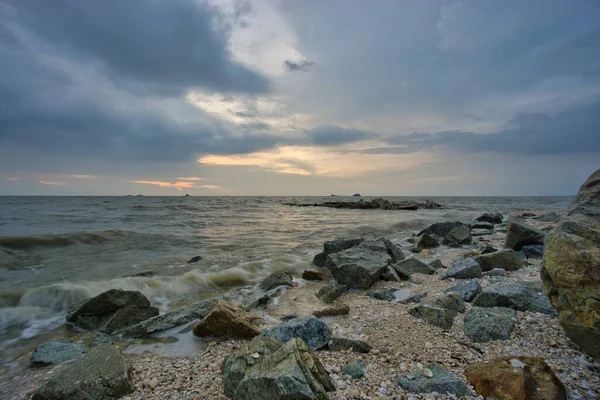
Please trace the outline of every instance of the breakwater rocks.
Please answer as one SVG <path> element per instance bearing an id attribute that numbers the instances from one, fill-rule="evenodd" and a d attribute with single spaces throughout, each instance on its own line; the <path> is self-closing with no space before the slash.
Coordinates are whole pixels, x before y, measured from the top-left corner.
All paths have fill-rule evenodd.
<path id="1" fill-rule="evenodd" d="M 324 207 L 342 209 L 357 209 L 366 210 L 370 209 L 393 210 L 407 210 L 430 209 L 438 209 L 443 208 L 443 205 L 429 200 L 423 203 L 410 200 L 392 202 L 382 198 L 378 198 L 370 201 L 362 200 L 345 202 L 341 201 L 334 201 L 330 202 L 302 204 L 294 203 L 283 203 L 284 205 L 300 207 Z"/>

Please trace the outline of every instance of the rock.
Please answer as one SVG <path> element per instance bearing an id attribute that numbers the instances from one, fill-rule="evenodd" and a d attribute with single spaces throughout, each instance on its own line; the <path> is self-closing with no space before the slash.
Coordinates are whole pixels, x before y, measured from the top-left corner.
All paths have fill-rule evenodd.
<path id="1" fill-rule="evenodd" d="M 486 363 L 475 363 L 468 365 L 464 374 L 477 393 L 486 398 L 509 399 L 556 400 L 566 400 L 566 394 L 564 386 L 546 363 L 542 359 L 534 357 L 522 357 L 506 356 L 493 359 Z"/>
<path id="2" fill-rule="evenodd" d="M 479 243 L 477 247 L 477 251 L 481 254 L 489 254 L 497 251 L 497 249 L 490 245 L 486 243 Z"/>
<path id="3" fill-rule="evenodd" d="M 398 383 L 406 392 L 413 393 L 432 393 L 436 392 L 440 394 L 452 393 L 457 396 L 465 396 L 467 393 L 467 386 L 460 378 L 436 365 L 432 364 L 426 367 L 431 373 L 431 377 L 426 376 L 423 370 L 412 371 L 408 376 L 399 376 Z"/>
<path id="4" fill-rule="evenodd" d="M 316 350 L 326 346 L 330 340 L 332 332 L 326 324 L 313 316 L 298 318 L 288 321 L 268 329 L 261 334 L 267 336 L 286 342 L 293 338 L 301 338 L 311 350 Z"/>
<path id="5" fill-rule="evenodd" d="M 467 225 L 462 224 L 452 229 L 449 233 L 445 235 L 443 240 L 443 244 L 455 247 L 458 247 L 463 244 L 470 244 L 472 241 L 471 228 Z"/>
<path id="6" fill-rule="evenodd" d="M 459 226 L 468 226 L 460 222 L 444 222 L 440 223 L 435 223 L 429 226 L 418 233 L 417 236 L 422 236 L 420 235 L 427 234 L 432 235 L 440 238 L 444 238 L 447 234 L 455 228 Z"/>
<path id="7" fill-rule="evenodd" d="M 260 318 L 230 303 L 223 301 L 218 301 L 212 310 L 195 326 L 193 331 L 194 335 L 201 337 L 230 338 L 235 338 L 250 339 L 260 334 L 260 330 L 252 323 Z"/>
<path id="8" fill-rule="evenodd" d="M 249 310 L 257 308 L 266 308 L 272 299 L 278 296 L 282 291 L 281 286 L 266 292 L 260 289 L 259 287 L 246 286 L 244 287 L 237 287 L 232 289 L 221 295 L 216 297 L 217 300 L 222 300 L 228 302 L 248 311 Z"/>
<path id="9" fill-rule="evenodd" d="M 322 271 L 308 270 L 304 270 L 302 275 L 302 279 L 303 279 L 311 281 L 320 281 L 325 280 L 326 277 L 324 272 Z"/>
<path id="10" fill-rule="evenodd" d="M 142 271 L 128 275 L 124 276 L 127 277 L 151 277 L 156 275 L 158 274 L 154 271 L 150 270 L 144 270 L 146 271 Z"/>
<path id="11" fill-rule="evenodd" d="M 505 340 L 509 339 L 510 335 L 514 328 L 517 320 L 517 315 L 516 311 L 510 308 L 498 307 L 489 308 L 473 307 L 466 315 L 464 319 L 464 329 L 466 336 L 475 342 L 487 342 L 495 340 Z"/>
<path id="12" fill-rule="evenodd" d="M 465 304 L 459 293 L 449 293 L 444 295 L 443 295 L 434 300 L 431 304 L 433 306 L 444 308 L 459 312 L 460 313 L 464 313 L 466 309 Z"/>
<path id="13" fill-rule="evenodd" d="M 86 353 L 87 349 L 84 345 L 64 341 L 56 341 L 42 344 L 36 347 L 30 359 L 31 364 L 36 365 L 55 365 L 69 362 L 80 359 Z"/>
<path id="14" fill-rule="evenodd" d="M 506 270 L 502 268 L 495 268 L 489 271 L 483 272 L 483 276 L 488 276 L 505 277 L 506 275 Z"/>
<path id="15" fill-rule="evenodd" d="M 400 202 L 393 202 L 393 209 L 402 210 L 418 210 L 422 205 L 414 201 L 402 201 Z"/>
<path id="16" fill-rule="evenodd" d="M 148 335 L 167 330 L 171 328 L 188 324 L 196 320 L 202 319 L 209 314 L 217 302 L 216 298 L 197 302 L 187 306 L 146 320 L 137 324 L 128 327 L 116 332 L 124 337 L 131 338 L 139 338 Z"/>
<path id="17" fill-rule="evenodd" d="M 353 193 L 353 197 L 358 197 L 362 196 L 358 193 L 355 193 L 354 195 Z"/>
<path id="18" fill-rule="evenodd" d="M 529 218 L 537 216 L 536 215 L 536 214 L 532 212 L 523 212 L 521 215 L 521 217 L 525 218 Z"/>
<path id="19" fill-rule="evenodd" d="M 126 291 L 118 289 L 112 289 L 97 296 L 76 304 L 69 312 L 66 317 L 67 322 L 73 323 L 79 327 L 88 330 L 100 330 L 110 334 L 116 331 L 158 315 L 160 311 L 155 307 L 151 307 L 149 301 L 141 292 L 135 291 Z"/>
<path id="20" fill-rule="evenodd" d="M 323 366 L 314 354 L 301 339 L 292 339 L 286 343 L 267 337 L 256 337 L 250 343 L 233 354 L 225 357 L 221 367 L 222 371 L 224 392 L 226 396 L 235 400 L 264 399 L 290 399 L 323 400 L 328 399 L 327 392 L 334 391 L 335 387 Z M 259 355 L 257 359 L 250 357 L 255 353 Z"/>
<path id="21" fill-rule="evenodd" d="M 348 288 L 344 285 L 340 285 L 336 280 L 332 279 L 316 293 L 316 297 L 317 297 L 327 304 L 331 304 L 334 300 L 341 296 Z"/>
<path id="22" fill-rule="evenodd" d="M 267 292 L 271 290 L 281 286 L 285 286 L 292 287 L 293 276 L 288 272 L 284 270 L 277 270 L 265 278 L 258 284 L 257 288 L 262 291 Z"/>
<path id="23" fill-rule="evenodd" d="M 544 241 L 546 234 L 546 232 L 540 230 L 526 223 L 522 220 L 517 218 L 511 217 L 508 221 L 506 238 L 504 247 L 518 251 L 524 246 L 529 245 L 544 245 Z"/>
<path id="24" fill-rule="evenodd" d="M 316 255 L 313 259 L 313 264 L 320 267 L 325 267 L 326 260 L 328 255 L 336 253 L 340 251 L 346 250 L 356 246 L 363 242 L 365 238 L 355 238 L 353 239 L 341 239 L 337 240 L 329 241 L 324 244 L 324 251 Z"/>
<path id="25" fill-rule="evenodd" d="M 478 229 L 472 229 L 471 231 L 471 235 L 472 237 L 487 236 L 491 235 L 495 233 L 494 230 Z M 502 232 L 501 228 L 500 230 L 499 228 L 498 232 Z"/>
<path id="26" fill-rule="evenodd" d="M 558 222 L 560 219 L 560 215 L 554 212 L 550 212 L 552 213 L 547 213 L 533 218 L 535 219 L 542 222 Z"/>
<path id="27" fill-rule="evenodd" d="M 343 368 L 342 371 L 343 374 L 352 377 L 350 378 L 358 379 L 363 377 L 364 375 L 364 370 L 365 362 L 361 358 L 350 363 Z"/>
<path id="28" fill-rule="evenodd" d="M 501 268 L 507 271 L 514 271 L 523 267 L 523 261 L 517 252 L 511 249 L 503 250 L 487 254 L 476 256 L 474 259 L 480 266 L 483 272 L 489 271 L 496 268 Z"/>
<path id="29" fill-rule="evenodd" d="M 405 259 L 405 256 L 402 251 L 399 245 L 397 245 L 393 243 L 389 240 L 384 238 L 381 238 L 376 241 L 383 243 L 387 250 L 388 254 L 391 258 L 391 263 L 395 263 L 404 259 Z"/>
<path id="30" fill-rule="evenodd" d="M 459 294 L 463 300 L 467 302 L 471 302 L 478 294 L 482 292 L 482 289 L 480 285 L 477 280 L 470 280 L 468 282 L 451 287 L 445 290 L 444 293 L 451 293 L 455 292 Z"/>
<path id="31" fill-rule="evenodd" d="M 379 241 L 371 240 L 365 240 L 357 246 L 329 255 L 326 261 L 326 268 L 328 268 L 334 278 L 341 284 L 353 289 L 367 289 L 380 279 L 384 271 L 392 258 L 388 253 L 385 244 Z"/>
<path id="32" fill-rule="evenodd" d="M 392 209 L 393 207 L 392 203 L 382 198 L 377 198 L 373 200 L 372 199 L 371 203 L 377 205 L 377 207 L 381 209 L 388 210 Z"/>
<path id="33" fill-rule="evenodd" d="M 399 282 L 403 281 L 407 281 L 411 279 L 412 272 L 407 270 L 396 264 L 395 264 L 388 266 L 384 275 L 386 276 L 390 275 L 394 277 L 395 280 Z"/>
<path id="34" fill-rule="evenodd" d="M 411 273 L 421 273 L 431 275 L 435 273 L 435 269 L 421 261 L 413 257 L 402 260 L 390 266 L 402 277 L 406 272 Z"/>
<path id="35" fill-rule="evenodd" d="M 472 258 L 466 258 L 456 262 L 450 268 L 440 275 L 440 279 L 447 279 L 451 278 L 460 279 L 465 279 L 480 278 L 482 275 L 481 266 Z"/>
<path id="36" fill-rule="evenodd" d="M 449 329 L 453 326 L 454 318 L 458 315 L 457 311 L 427 304 L 423 304 L 415 307 L 409 310 L 409 314 L 417 318 L 421 318 L 430 324 L 437 326 L 445 330 Z"/>
<path id="37" fill-rule="evenodd" d="M 331 337 L 331 339 L 328 346 L 330 351 L 339 351 L 344 350 L 356 352 L 361 353 L 367 353 L 371 351 L 372 347 L 367 343 L 361 340 L 357 340 L 345 338 L 337 337 Z"/>
<path id="38" fill-rule="evenodd" d="M 494 224 L 498 224 L 502 223 L 503 219 L 503 218 L 502 214 L 498 213 L 484 213 L 484 214 L 477 218 L 476 217 L 476 221 L 487 222 Z"/>
<path id="39" fill-rule="evenodd" d="M 474 229 L 494 230 L 494 224 L 489 222 L 481 221 L 476 221 L 471 224 L 471 228 Z"/>
<path id="40" fill-rule="evenodd" d="M 410 279 L 410 274 L 407 274 L 407 275 L 404 280 L 391 266 L 387 266 L 382 276 L 382 280 L 386 281 L 399 282 Z"/>
<path id="41" fill-rule="evenodd" d="M 199 256 L 195 256 L 191 258 L 191 259 L 186 262 L 188 263 L 193 263 L 198 262 L 202 260 L 202 257 L 198 255 Z"/>
<path id="42" fill-rule="evenodd" d="M 427 264 L 436 270 L 438 270 L 444 268 L 444 266 L 441 260 L 437 259 Z"/>
<path id="43" fill-rule="evenodd" d="M 538 293 L 535 289 L 515 284 L 503 284 L 501 285 L 495 285 L 485 289 L 474 301 L 473 305 L 479 307 L 504 307 L 511 308 L 518 311 L 523 311 L 538 312 L 550 315 L 555 315 L 555 310 L 546 298 L 542 294 Z"/>
<path id="44" fill-rule="evenodd" d="M 297 318 L 297 315 L 294 313 L 290 314 L 288 314 L 281 317 L 280 320 L 286 322 L 284 321 L 288 321 Z"/>
<path id="45" fill-rule="evenodd" d="M 319 310 L 313 311 L 313 315 L 318 318 L 336 316 L 344 315 L 348 315 L 350 310 L 348 304 L 339 304 L 334 306 Z"/>
<path id="46" fill-rule="evenodd" d="M 392 301 L 396 300 L 396 296 L 395 294 L 398 290 L 399 289 L 392 288 L 390 289 L 383 289 L 375 291 L 368 293 L 368 296 L 375 299 L 380 300 L 388 301 Z"/>
<path id="47" fill-rule="evenodd" d="M 540 245 L 526 245 L 528 246 L 523 246 L 520 252 L 522 253 L 525 258 L 530 259 L 539 259 L 543 258 L 544 246 Z"/>
<path id="48" fill-rule="evenodd" d="M 579 190 L 567 213 L 547 237 L 541 273 L 545 292 L 557 310 L 561 324 L 569 338 L 591 356 L 600 360 L 600 169 L 592 174 Z"/>
<path id="49" fill-rule="evenodd" d="M 425 249 L 430 248 L 438 247 L 440 244 L 436 238 L 430 235 L 425 233 L 417 238 L 411 247 L 411 252 L 418 253 Z"/>
<path id="50" fill-rule="evenodd" d="M 92 349 L 80 359 L 68 365 L 54 375 L 35 392 L 31 400 L 68 400 L 91 399 L 117 399 L 134 391 L 134 385 L 132 379 L 132 366 L 123 356 L 119 348 L 110 344 L 102 344 Z"/>

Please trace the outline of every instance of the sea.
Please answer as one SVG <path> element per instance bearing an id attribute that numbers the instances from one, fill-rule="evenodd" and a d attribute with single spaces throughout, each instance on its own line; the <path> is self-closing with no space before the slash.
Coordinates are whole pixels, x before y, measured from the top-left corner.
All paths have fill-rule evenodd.
<path id="1" fill-rule="evenodd" d="M 5 197 L 0 197 L 0 365 L 12 367 L 39 343 L 64 336 L 68 330 L 64 319 L 70 304 L 114 288 L 142 291 L 162 312 L 222 293 L 236 286 L 253 284 L 275 270 L 285 269 L 299 276 L 304 269 L 311 268 L 314 255 L 321 251 L 325 241 L 347 237 L 387 238 L 399 244 L 431 223 L 449 221 L 470 222 L 484 212 L 514 213 L 528 211 L 538 213 L 566 211 L 572 197 L 383 197 L 391 201 L 414 200 L 421 202 L 431 200 L 443 205 L 442 209 L 426 209 L 407 211 L 340 209 L 321 207 L 295 207 L 287 204 L 311 204 L 329 201 L 359 201 L 356 197 L 209 197 L 183 196 L 156 197 L 134 196 L 112 197 Z M 376 197 L 360 197 L 367 202 Z M 189 263 L 197 255 L 201 260 Z"/>

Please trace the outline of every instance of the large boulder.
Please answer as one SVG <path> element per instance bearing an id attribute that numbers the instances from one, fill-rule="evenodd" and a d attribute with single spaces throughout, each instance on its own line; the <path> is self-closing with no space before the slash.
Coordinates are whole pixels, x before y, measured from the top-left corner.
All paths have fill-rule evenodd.
<path id="1" fill-rule="evenodd" d="M 418 253 L 425 249 L 437 247 L 440 245 L 439 241 L 434 237 L 430 235 L 425 233 L 424 235 L 418 236 L 411 247 L 411 252 Z"/>
<path id="2" fill-rule="evenodd" d="M 516 284 L 506 284 L 494 285 L 486 289 L 474 299 L 473 305 L 479 307 L 505 307 L 520 311 L 539 312 L 544 314 L 553 315 L 556 313 L 553 307 L 544 295 L 539 293 L 536 289 Z"/>
<path id="3" fill-rule="evenodd" d="M 451 231 L 455 228 L 459 226 L 466 226 L 462 223 L 457 221 L 455 222 L 449 222 L 435 223 L 429 226 L 418 233 L 417 236 L 420 236 L 424 234 L 427 234 L 441 238 L 443 238 Z"/>
<path id="4" fill-rule="evenodd" d="M 301 339 L 292 339 L 285 344 L 279 340 L 267 337 L 257 337 L 246 346 L 225 358 L 222 364 L 224 395 L 235 400 L 290 399 L 325 400 L 329 398 L 327 393 L 335 390 L 333 383 L 326 371 L 316 356 Z"/>
<path id="5" fill-rule="evenodd" d="M 431 393 L 435 392 L 441 394 L 451 393 L 461 397 L 466 395 L 468 390 L 466 384 L 458 377 L 435 364 L 430 364 L 426 369 L 413 371 L 406 375 L 398 377 L 398 383 L 406 392 L 413 393 Z M 429 373 L 425 374 L 427 370 Z"/>
<path id="6" fill-rule="evenodd" d="M 324 250 L 313 258 L 313 263 L 317 266 L 321 267 L 325 267 L 326 260 L 328 255 L 351 248 L 356 246 L 365 240 L 364 238 L 355 238 L 351 239 L 341 239 L 330 241 L 324 243 Z"/>
<path id="7" fill-rule="evenodd" d="M 445 235 L 443 239 L 443 244 L 448 245 L 454 247 L 459 247 L 463 244 L 471 244 L 472 241 L 471 228 L 470 226 L 462 224 L 457 226 Z"/>
<path id="8" fill-rule="evenodd" d="M 459 293 L 447 293 L 435 299 L 431 304 L 431 305 L 448 309 L 456 311 L 460 313 L 464 313 L 466 309 L 465 303 L 461 297 Z"/>
<path id="9" fill-rule="evenodd" d="M 409 314 L 417 318 L 423 319 L 425 321 L 430 324 L 441 328 L 448 331 L 452 326 L 455 318 L 458 314 L 458 311 L 428 304 L 424 304 L 415 307 L 409 310 Z"/>
<path id="10" fill-rule="evenodd" d="M 138 338 L 163 331 L 190 323 L 196 320 L 200 320 L 210 313 L 217 302 L 216 298 L 197 302 L 187 306 L 146 320 L 134 325 L 125 328 L 117 332 L 124 337 L 131 338 Z"/>
<path id="11" fill-rule="evenodd" d="M 386 245 L 380 241 L 372 240 L 365 240 L 357 246 L 329 255 L 326 261 L 326 266 L 330 271 L 332 276 L 341 284 L 353 289 L 367 289 L 380 279 L 384 271 L 393 258 L 388 253 Z"/>
<path id="12" fill-rule="evenodd" d="M 201 337 L 228 338 L 235 338 L 250 339 L 260 334 L 260 330 L 256 327 L 255 322 L 261 319 L 254 315 L 230 303 L 222 301 L 218 301 L 212 310 L 194 327 L 193 331 L 194 335 Z"/>
<path id="13" fill-rule="evenodd" d="M 285 286 L 292 287 L 293 276 L 288 272 L 284 270 L 275 271 L 265 278 L 257 285 L 257 289 L 266 292 L 281 286 Z"/>
<path id="14" fill-rule="evenodd" d="M 67 321 L 81 328 L 88 330 L 99 330 L 111 334 L 116 331 L 156 316 L 159 314 L 158 308 L 150 306 L 148 299 L 141 292 L 135 291 L 127 291 L 119 289 L 112 289 L 97 296 L 76 304 L 69 311 L 66 317 Z"/>
<path id="15" fill-rule="evenodd" d="M 388 239 L 384 238 L 381 238 L 376 241 L 383 243 L 387 250 L 388 254 L 391 258 L 391 262 L 394 263 L 403 260 L 405 257 L 399 245 L 397 245 L 393 243 Z"/>
<path id="16" fill-rule="evenodd" d="M 344 293 L 348 288 L 344 285 L 340 285 L 336 280 L 332 279 L 316 293 L 316 297 L 317 297 L 327 304 L 330 304 Z"/>
<path id="17" fill-rule="evenodd" d="M 458 279 L 467 279 L 480 278 L 482 275 L 481 266 L 472 258 L 465 258 L 455 263 L 446 271 L 440 275 L 440 279 L 447 279 L 451 278 Z"/>
<path id="18" fill-rule="evenodd" d="M 89 400 L 93 399 L 102 400 L 118 399 L 134 391 L 134 385 L 132 379 L 132 366 L 123 356 L 119 348 L 110 344 L 102 344 L 89 351 L 85 356 L 62 369 L 39 388 L 31 398 L 33 400 Z"/>
<path id="19" fill-rule="evenodd" d="M 568 212 L 547 236 L 541 273 L 545 292 L 557 310 L 562 325 L 568 337 L 585 351 L 594 357 L 600 359 L 600 170 L 596 170 L 581 187 Z"/>
<path id="20" fill-rule="evenodd" d="M 503 217 L 501 213 L 484 213 L 484 214 L 477 218 L 476 217 L 476 221 L 486 222 L 494 224 L 498 224 L 502 223 L 503 219 Z"/>
<path id="21" fill-rule="evenodd" d="M 509 338 L 517 322 L 517 312 L 511 308 L 497 307 L 489 308 L 473 307 L 466 315 L 464 321 L 464 329 L 466 336 L 475 342 L 487 342 L 495 340 L 505 340 Z"/>
<path id="22" fill-rule="evenodd" d="M 465 375 L 477 393 L 485 398 L 508 399 L 557 400 L 566 400 L 566 394 L 564 386 L 551 369 L 542 359 L 536 357 L 514 356 L 505 356 L 493 359 L 485 363 L 479 362 L 471 364 L 465 369 Z"/>
<path id="23" fill-rule="evenodd" d="M 410 275 L 414 273 L 420 273 L 430 275 L 434 274 L 437 271 L 433 267 L 413 257 L 402 260 L 390 266 L 402 277 L 408 273 Z"/>
<path id="24" fill-rule="evenodd" d="M 523 221 L 522 219 L 512 217 L 508 219 L 507 232 L 504 247 L 518 251 L 524 246 L 529 245 L 543 245 L 546 234 L 547 233 L 530 225 Z"/>
<path id="25" fill-rule="evenodd" d="M 34 365 L 53 365 L 67 363 L 81 358 L 87 352 L 87 348 L 80 344 L 63 341 L 56 341 L 52 342 L 46 343 L 37 346 L 32 355 L 29 361 Z"/>
<path id="26" fill-rule="evenodd" d="M 249 286 L 233 288 L 222 295 L 217 297 L 217 299 L 226 301 L 235 305 L 247 311 L 256 308 L 266 308 L 272 300 L 280 294 L 287 287 L 293 287 L 293 276 L 288 272 L 284 270 L 276 270 L 265 278 L 255 286 Z"/>
<path id="27" fill-rule="evenodd" d="M 331 329 L 322 321 L 311 315 L 310 317 L 298 318 L 285 322 L 264 331 L 262 335 L 274 338 L 286 342 L 293 338 L 301 338 L 311 350 L 316 350 L 324 347 L 328 344 L 332 334 Z"/>
<path id="28" fill-rule="evenodd" d="M 507 271 L 514 271 L 523 267 L 523 262 L 519 254 L 515 250 L 510 249 L 503 250 L 477 256 L 473 259 L 480 265 L 482 272 L 490 271 L 496 268 L 501 268 Z"/>
<path id="29" fill-rule="evenodd" d="M 456 285 L 449 288 L 444 291 L 444 293 L 452 293 L 454 292 L 459 294 L 463 300 L 467 302 L 471 302 L 476 296 L 482 292 L 482 288 L 477 280 L 473 279 L 463 284 Z"/>

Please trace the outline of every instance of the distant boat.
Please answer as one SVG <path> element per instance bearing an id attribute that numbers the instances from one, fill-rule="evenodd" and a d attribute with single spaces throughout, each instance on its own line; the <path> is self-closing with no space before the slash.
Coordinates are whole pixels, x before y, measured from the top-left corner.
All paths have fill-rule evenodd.
<path id="1" fill-rule="evenodd" d="M 362 196 L 358 193 L 354 194 L 353 193 L 353 197 L 360 197 Z"/>
<path id="2" fill-rule="evenodd" d="M 190 195 L 189 194 L 185 194 L 185 197 L 189 197 Z"/>

